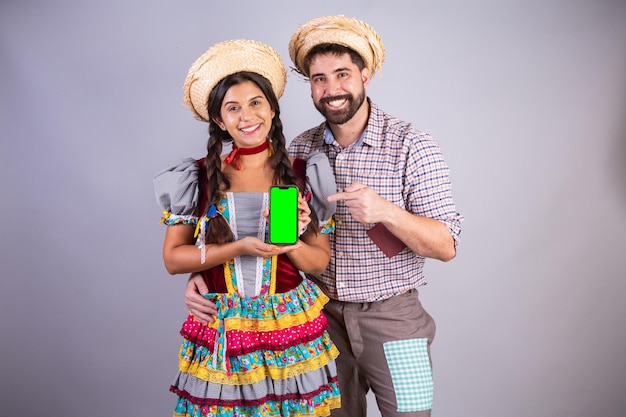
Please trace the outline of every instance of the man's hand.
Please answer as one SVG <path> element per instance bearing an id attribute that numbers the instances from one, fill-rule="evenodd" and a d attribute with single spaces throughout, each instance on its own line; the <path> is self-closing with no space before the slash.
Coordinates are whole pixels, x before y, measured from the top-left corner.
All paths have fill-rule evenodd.
<path id="1" fill-rule="evenodd" d="M 353 219 L 361 223 L 377 223 L 382 221 L 388 213 L 386 214 L 387 207 L 390 203 L 379 195 L 372 189 L 364 184 L 354 183 L 345 188 L 343 192 L 338 193 L 328 196 L 327 200 L 330 202 L 343 200 L 349 211 Z"/>
<path id="2" fill-rule="evenodd" d="M 190 313 L 194 315 L 202 324 L 213 323 L 214 317 L 217 313 L 216 305 L 211 301 L 205 298 L 202 294 L 207 294 L 209 291 L 200 273 L 194 273 L 189 277 L 185 292 L 185 303 Z"/>

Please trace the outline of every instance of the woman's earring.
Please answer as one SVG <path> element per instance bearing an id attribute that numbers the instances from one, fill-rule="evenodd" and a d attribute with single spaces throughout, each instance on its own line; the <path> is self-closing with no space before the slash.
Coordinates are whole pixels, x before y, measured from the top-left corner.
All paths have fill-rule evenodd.
<path id="1" fill-rule="evenodd" d="M 222 131 L 226 131 L 226 127 L 224 123 L 218 120 L 217 118 L 213 118 L 212 120 Z"/>

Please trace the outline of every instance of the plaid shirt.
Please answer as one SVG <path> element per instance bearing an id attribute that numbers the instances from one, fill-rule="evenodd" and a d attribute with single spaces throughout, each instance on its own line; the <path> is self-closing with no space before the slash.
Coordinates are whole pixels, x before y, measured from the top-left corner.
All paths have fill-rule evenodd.
<path id="1" fill-rule="evenodd" d="M 360 140 L 344 149 L 336 142 L 324 123 L 297 136 L 289 145 L 290 154 L 295 157 L 305 158 L 311 152 L 319 150 L 327 155 L 333 168 L 337 185 L 340 190 L 355 182 L 369 186 L 384 198 L 416 215 L 437 219 L 447 225 L 456 245 L 459 239 L 463 217 L 457 212 L 452 198 L 449 171 L 437 142 L 428 134 L 415 130 L 412 125 L 385 113 L 369 100 L 371 110 L 367 127 Z M 352 219 L 345 204 L 339 200 L 334 218 L 336 226 L 335 233 L 330 235 L 332 255 L 328 268 L 317 280 L 333 299 L 351 302 L 369 302 L 383 300 L 403 293 L 426 283 L 423 268 L 425 259 L 407 248 L 390 259 L 371 241 L 366 232 L 374 224 L 362 224 Z"/>

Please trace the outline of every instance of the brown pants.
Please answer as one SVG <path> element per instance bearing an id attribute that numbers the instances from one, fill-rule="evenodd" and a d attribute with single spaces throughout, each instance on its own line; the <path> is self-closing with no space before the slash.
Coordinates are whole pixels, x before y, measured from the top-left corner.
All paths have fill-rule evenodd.
<path id="1" fill-rule="evenodd" d="M 331 417 L 365 417 L 367 413 L 366 395 L 370 387 L 375 395 L 378 407 L 383 417 L 430 417 L 431 410 L 404 412 L 398 412 L 396 396 L 383 346 L 387 341 L 427 338 L 428 352 L 430 359 L 430 346 L 435 334 L 435 324 L 432 318 L 423 308 L 419 300 L 417 290 L 413 290 L 384 301 L 365 303 L 351 303 L 332 300 L 325 306 L 324 311 L 330 325 L 329 333 L 340 352 L 337 362 L 342 407 L 332 411 Z"/>

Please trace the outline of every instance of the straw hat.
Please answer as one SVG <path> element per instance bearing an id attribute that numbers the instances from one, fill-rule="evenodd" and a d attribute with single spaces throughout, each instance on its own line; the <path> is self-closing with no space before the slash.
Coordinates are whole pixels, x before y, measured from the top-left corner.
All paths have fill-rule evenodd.
<path id="1" fill-rule="evenodd" d="M 329 43 L 342 45 L 351 49 L 358 53 L 363 59 L 367 68 L 371 71 L 372 75 L 381 68 L 385 55 L 383 42 L 373 28 L 363 21 L 339 15 L 334 16 L 326 16 L 313 19 L 299 26 L 289 42 L 289 55 L 299 73 L 307 77 L 309 76 L 305 61 L 310 50 L 317 45 Z"/>
<path id="2" fill-rule="evenodd" d="M 286 71 L 284 63 L 279 53 L 269 46 L 257 41 L 239 39 L 219 43 L 214 45 L 197 59 L 190 68 L 184 84 L 184 102 L 191 110 L 197 119 L 209 122 L 207 104 L 209 96 L 213 88 L 226 76 L 243 71 L 253 72 L 261 75 L 269 80 L 278 99 L 282 96 L 286 82 Z"/>

